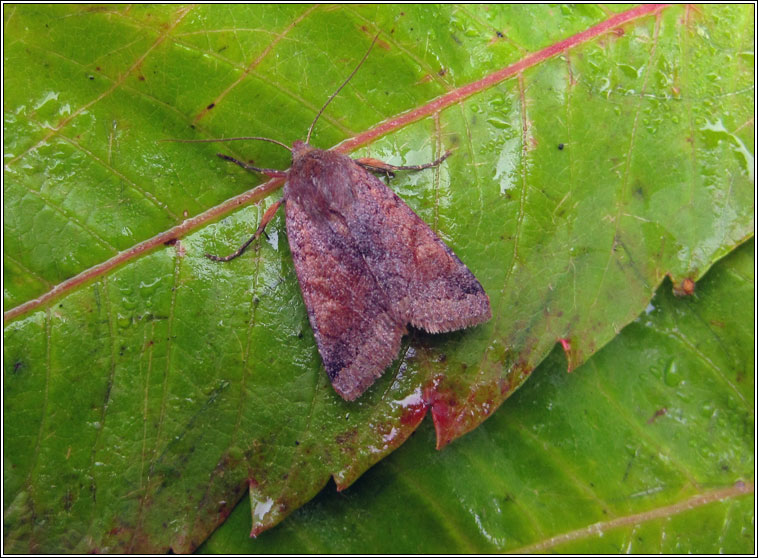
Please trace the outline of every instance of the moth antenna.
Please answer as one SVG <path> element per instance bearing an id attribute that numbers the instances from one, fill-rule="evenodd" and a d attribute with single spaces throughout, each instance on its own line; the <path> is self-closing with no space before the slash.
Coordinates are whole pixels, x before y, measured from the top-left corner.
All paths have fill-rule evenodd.
<path id="1" fill-rule="evenodd" d="M 381 33 L 380 31 L 374 38 L 369 48 L 359 63 L 348 77 L 329 98 L 319 111 L 312 123 L 308 131 L 306 138 L 305 143 L 308 144 L 314 127 L 317 121 L 327 106 L 340 91 L 352 78 L 365 61 L 373 48 Z"/>
<path id="2" fill-rule="evenodd" d="M 222 142 L 248 140 L 258 140 L 273 143 L 281 146 L 291 152 L 291 148 L 285 144 L 274 139 L 262 137 L 236 137 L 232 138 L 199 139 L 167 139 L 159 140 L 159 142 L 197 143 Z"/>

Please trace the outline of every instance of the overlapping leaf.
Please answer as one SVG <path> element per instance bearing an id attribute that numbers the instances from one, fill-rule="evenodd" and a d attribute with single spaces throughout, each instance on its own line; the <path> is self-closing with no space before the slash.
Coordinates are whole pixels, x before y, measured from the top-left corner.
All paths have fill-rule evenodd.
<path id="1" fill-rule="evenodd" d="M 667 272 L 684 291 L 718 258 L 752 233 L 752 52 L 752 8 L 670 8 L 635 18 L 614 32 L 597 35 L 419 121 L 405 123 L 365 148 L 371 155 L 404 164 L 428 161 L 446 147 L 456 151 L 440 171 L 398 178 L 392 185 L 474 271 L 490 295 L 496 316 L 488 325 L 445 336 L 412 335 L 395 363 L 367 395 L 349 405 L 334 395 L 322 370 L 297 288 L 281 220 L 271 223 L 268 242 L 227 266 L 208 261 L 202 254 L 229 252 L 247 237 L 260 216 L 260 207 L 247 207 L 153 252 L 135 250 L 127 264 L 67 290 L 64 296 L 19 316 L 5 330 L 6 494 L 6 549 L 33 551 L 184 550 L 196 547 L 250 486 L 255 532 L 275 523 L 312 497 L 331 475 L 343 487 L 406 439 L 431 405 L 440 446 L 482 422 L 523 380 L 561 338 L 575 367 L 640 313 Z M 379 46 L 319 124 L 314 143 L 324 148 L 493 72 L 611 17 L 598 8 L 442 7 L 95 7 L 11 6 L 4 11 L 6 43 L 5 304 L 12 307 L 250 187 L 255 179 L 214 159 L 214 147 L 156 143 L 167 137 L 228 137 L 255 133 L 289 142 L 301 137 L 316 110 L 351 68 L 378 29 L 383 32 Z M 287 153 L 266 144 L 222 147 L 238 157 L 285 169 Z"/>
<path id="2" fill-rule="evenodd" d="M 643 314 L 575 374 L 565 375 L 565 359 L 557 348 L 507 404 L 477 430 L 439 453 L 429 451 L 434 431 L 424 424 L 413 438 L 342 493 L 327 489 L 279 526 L 252 541 L 243 537 L 251 525 L 247 505 L 240 505 L 222 528 L 213 534 L 201 551 L 212 553 L 383 553 L 387 554 L 438 553 L 558 552 L 567 554 L 670 553 L 684 554 L 749 553 L 754 549 L 753 506 L 755 400 L 753 307 L 754 301 L 754 245 L 751 241 L 711 269 L 693 297 L 677 299 L 666 282 Z"/>

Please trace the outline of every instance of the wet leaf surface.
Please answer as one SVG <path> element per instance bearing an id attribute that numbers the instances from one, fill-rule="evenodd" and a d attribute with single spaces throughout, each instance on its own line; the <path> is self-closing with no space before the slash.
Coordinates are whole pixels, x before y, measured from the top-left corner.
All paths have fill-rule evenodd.
<path id="1" fill-rule="evenodd" d="M 559 343 L 566 348 L 570 368 L 576 368 L 644 310 L 667 273 L 680 293 L 691 292 L 710 265 L 753 234 L 753 185 L 753 10 L 752 6 L 640 8 L 621 22 L 599 7 L 305 6 L 24 6 L 5 6 L 5 126 L 4 239 L 5 365 L 5 550 L 17 552 L 193 550 L 226 517 L 249 487 L 255 533 L 273 525 L 317 494 L 331 476 L 342 489 L 406 440 L 431 408 L 439 447 L 482 423 Z M 362 154 L 401 164 L 427 163 L 446 148 L 456 151 L 438 171 L 400 175 L 390 184 L 476 274 L 491 297 L 495 319 L 483 326 L 437 337 L 413 331 L 385 376 L 355 403 L 346 403 L 333 393 L 320 363 L 297 285 L 281 216 L 273 221 L 260 247 L 226 266 L 206 260 L 203 253 L 230 253 L 247 238 L 275 195 L 233 211 L 234 199 L 260 180 L 214 157 L 217 151 L 275 168 L 287 168 L 287 152 L 271 144 L 159 144 L 160 139 L 265 135 L 289 143 L 302 137 L 315 112 L 360 57 L 378 29 L 384 34 L 368 61 L 319 122 L 312 143 L 324 149 L 348 138 Z M 262 199 L 269 186 L 249 194 L 250 202 Z M 42 305 L 33 300 L 57 288 Z M 116 256 L 119 266 L 98 267 Z"/>
<path id="2" fill-rule="evenodd" d="M 754 299 L 754 243 L 750 241 L 711 269 L 692 298 L 676 298 L 665 282 L 645 312 L 575 373 L 565 374 L 565 358 L 557 347 L 506 405 L 475 431 L 440 452 L 429 451 L 435 434 L 426 422 L 406 444 L 369 471 L 349 489 L 338 494 L 331 486 L 277 527 L 255 539 L 245 539 L 251 520 L 244 502 L 200 550 L 207 553 L 382 553 L 386 554 L 439 553 L 556 552 L 572 554 L 637 553 L 750 553 L 754 545 L 754 329 L 751 322 Z"/>

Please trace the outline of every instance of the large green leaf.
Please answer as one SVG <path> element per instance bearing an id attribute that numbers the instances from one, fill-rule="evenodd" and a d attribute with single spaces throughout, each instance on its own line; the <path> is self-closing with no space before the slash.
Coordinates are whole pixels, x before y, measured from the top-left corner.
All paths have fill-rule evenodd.
<path id="1" fill-rule="evenodd" d="M 536 369 L 528 383 L 475 432 L 437 453 L 428 450 L 433 441 L 433 429 L 424 424 L 412 439 L 341 494 L 328 488 L 279 526 L 255 539 L 245 538 L 251 524 L 247 505 L 240 505 L 222 528 L 213 534 L 202 550 L 219 553 L 432 553 L 559 552 L 572 554 L 641 553 L 713 554 L 754 552 L 755 399 L 754 352 L 754 245 L 751 241 L 714 267 L 699 285 L 697 296 L 685 300 L 672 296 L 669 283 L 662 286 L 646 312 L 575 373 L 565 374 L 565 359 L 558 349 Z"/>
<path id="2" fill-rule="evenodd" d="M 712 263 L 753 232 L 753 125 L 753 6 L 638 8 L 615 17 L 598 7 L 308 6 L 5 6 L 5 65 L 4 300 L 7 307 L 5 337 L 5 550 L 30 551 L 189 550 L 201 542 L 250 486 L 255 532 L 274 524 L 316 494 L 332 474 L 341 488 L 407 439 L 431 407 L 440 446 L 476 426 L 517 388 L 560 338 L 575 368 L 643 310 L 667 272 L 685 293 Z M 286 168 L 286 152 L 269 144 L 217 146 L 157 143 L 161 138 L 263 135 L 289 142 L 302 137 L 316 110 L 361 57 L 377 30 L 382 32 L 378 47 L 315 128 L 314 145 L 342 144 L 402 165 L 426 162 L 447 147 L 456 151 L 438 171 L 400 176 L 391 185 L 455 250 L 488 290 L 496 317 L 487 325 L 444 336 L 413 334 L 384 378 L 354 404 L 334 395 L 319 362 L 293 271 L 281 218 L 269 225 L 269 241 L 229 265 L 210 262 L 202 254 L 230 252 L 249 235 L 264 208 L 254 205 L 229 213 L 256 179 L 215 159 L 216 149 L 272 167 Z M 261 200 L 271 184 L 241 199 Z"/>

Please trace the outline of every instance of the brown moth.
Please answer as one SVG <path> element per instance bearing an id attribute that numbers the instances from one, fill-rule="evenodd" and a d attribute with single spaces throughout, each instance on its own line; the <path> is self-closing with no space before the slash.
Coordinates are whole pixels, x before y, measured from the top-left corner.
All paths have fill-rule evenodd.
<path id="1" fill-rule="evenodd" d="M 477 279 L 444 242 L 391 190 L 367 169 L 391 174 L 398 170 L 419 170 L 439 165 L 450 153 L 429 164 L 410 167 L 388 165 L 374 159 L 353 159 L 332 151 L 318 149 L 308 144 L 315 123 L 328 104 L 353 76 L 371 51 L 378 35 L 358 66 L 327 101 L 316 116 L 304 141 L 295 141 L 291 149 L 281 142 L 265 138 L 233 138 L 201 141 L 227 141 L 239 139 L 258 139 L 283 145 L 292 152 L 292 166 L 285 172 L 254 167 L 222 154 L 218 155 L 249 170 L 287 178 L 282 199 L 267 209 L 255 234 L 233 254 L 223 257 L 206 254 L 211 260 L 228 261 L 237 257 L 260 235 L 281 204 L 285 203 L 286 229 L 296 272 L 314 336 L 327 373 L 336 392 L 346 400 L 354 400 L 370 387 L 396 357 L 408 325 L 433 333 L 453 331 L 485 322 L 491 318 L 489 299 Z"/>

